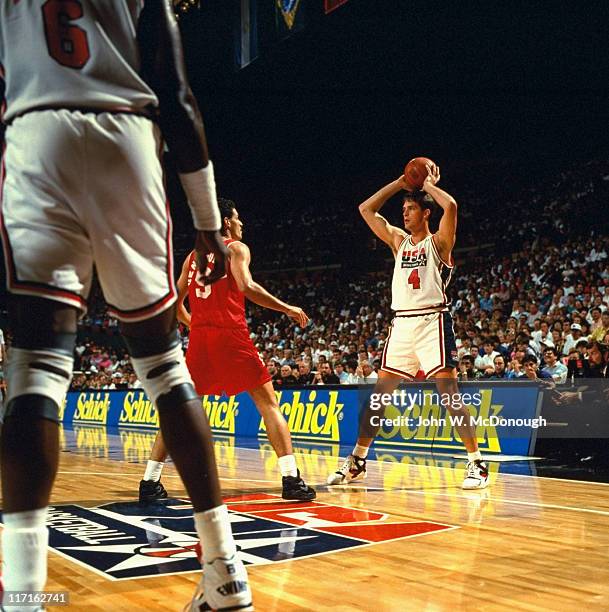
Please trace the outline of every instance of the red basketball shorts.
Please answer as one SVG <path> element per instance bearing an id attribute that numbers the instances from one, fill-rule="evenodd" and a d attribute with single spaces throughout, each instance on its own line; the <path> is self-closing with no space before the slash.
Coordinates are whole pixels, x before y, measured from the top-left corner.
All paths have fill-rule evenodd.
<path id="1" fill-rule="evenodd" d="M 186 362 L 198 395 L 233 395 L 256 388 L 271 380 L 271 377 L 248 334 L 246 329 L 206 327 L 191 329 L 186 357 Z"/>

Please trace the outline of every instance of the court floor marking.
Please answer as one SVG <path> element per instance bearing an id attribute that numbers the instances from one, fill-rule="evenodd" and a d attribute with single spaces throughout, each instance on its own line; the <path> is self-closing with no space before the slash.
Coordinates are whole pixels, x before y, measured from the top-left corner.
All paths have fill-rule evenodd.
<path id="1" fill-rule="evenodd" d="M 503 503 L 528 506 L 551 509 L 597 514 L 605 516 L 609 516 L 609 511 L 578 507 L 567 506 L 534 502 L 528 502 L 520 500 L 515 500 L 507 498 L 498 498 L 488 495 L 481 499 Z M 438 492 L 428 489 L 424 490 L 406 489 L 394 489 L 379 487 L 371 487 L 347 485 L 350 490 L 356 489 L 367 490 L 373 488 L 377 491 L 396 491 L 403 490 L 409 494 L 426 495 L 431 495 L 471 501 L 473 496 L 468 497 L 462 494 L 458 495 L 442 492 Z M 479 491 L 489 491 L 489 489 L 472 490 L 473 495 Z"/>

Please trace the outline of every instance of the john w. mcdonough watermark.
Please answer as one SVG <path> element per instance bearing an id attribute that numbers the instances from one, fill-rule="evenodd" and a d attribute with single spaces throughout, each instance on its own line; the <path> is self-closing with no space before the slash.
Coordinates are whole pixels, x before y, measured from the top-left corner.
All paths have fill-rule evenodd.
<path id="1" fill-rule="evenodd" d="M 533 429 L 537 429 L 547 425 L 546 419 L 542 417 L 530 418 L 508 418 L 494 415 L 489 417 L 485 417 L 472 415 L 461 414 L 459 415 L 449 415 L 445 417 L 424 416 L 412 417 L 403 414 L 393 418 L 387 418 L 380 415 L 371 415 L 370 422 L 373 427 L 406 427 L 410 428 L 419 427 L 435 427 L 442 428 L 448 425 L 453 427 L 457 426 L 461 426 L 468 423 L 475 427 L 495 428 L 498 427 L 529 427 Z"/>

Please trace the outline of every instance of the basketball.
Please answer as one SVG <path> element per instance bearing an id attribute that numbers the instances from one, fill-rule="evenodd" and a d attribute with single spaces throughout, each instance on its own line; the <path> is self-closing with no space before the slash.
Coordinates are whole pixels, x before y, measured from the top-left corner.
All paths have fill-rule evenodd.
<path id="1" fill-rule="evenodd" d="M 407 185 L 411 190 L 418 190 L 422 189 L 423 183 L 428 174 L 426 164 L 430 164 L 435 165 L 433 161 L 425 157 L 416 157 L 407 163 L 404 170 L 404 174 Z"/>

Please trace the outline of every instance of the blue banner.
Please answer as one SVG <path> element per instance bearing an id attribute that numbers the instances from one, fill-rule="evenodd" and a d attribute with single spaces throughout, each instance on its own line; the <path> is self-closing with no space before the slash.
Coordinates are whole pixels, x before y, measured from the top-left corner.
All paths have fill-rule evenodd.
<path id="1" fill-rule="evenodd" d="M 480 449 L 484 452 L 517 455 L 532 455 L 537 429 L 530 424 L 539 417 L 540 391 L 535 384 L 472 383 L 461 389 L 475 424 Z M 353 444 L 358 436 L 359 410 L 370 394 L 371 388 L 320 386 L 276 391 L 280 409 L 295 440 L 343 445 Z M 400 402 L 386 403 L 382 423 L 375 444 L 378 449 L 462 451 L 463 447 L 454 427 L 432 384 L 408 385 Z M 62 421 L 66 426 L 102 425 L 108 428 L 124 427 L 149 429 L 158 427 L 158 413 L 142 390 L 116 391 L 92 390 L 68 393 L 61 410 Z M 202 403 L 214 432 L 238 438 L 266 438 L 265 426 L 250 396 L 244 393 L 231 397 L 203 396 Z"/>
<path id="2" fill-rule="evenodd" d="M 235 57 L 236 63 L 239 68 L 244 68 L 258 57 L 258 34 L 257 11 L 257 0 L 239 0 L 239 7 L 237 23 L 235 30 Z"/>

